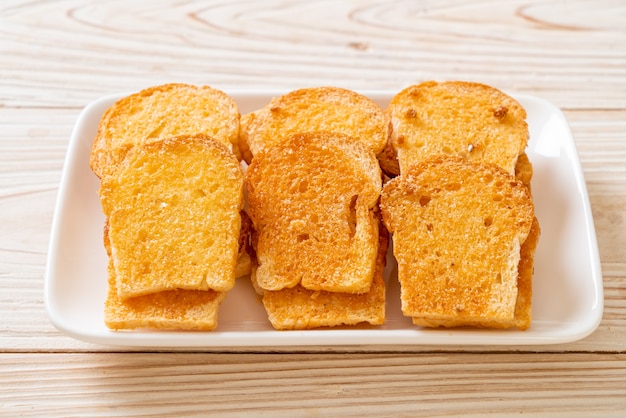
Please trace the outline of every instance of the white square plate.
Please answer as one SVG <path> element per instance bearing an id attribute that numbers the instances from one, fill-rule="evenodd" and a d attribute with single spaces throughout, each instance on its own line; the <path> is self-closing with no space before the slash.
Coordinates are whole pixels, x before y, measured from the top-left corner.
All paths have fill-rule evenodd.
<path id="1" fill-rule="evenodd" d="M 584 338 L 599 326 L 603 310 L 603 285 L 594 226 L 585 183 L 574 142 L 566 120 L 559 109 L 542 99 L 521 95 L 514 96 L 527 109 L 530 140 L 527 153 L 534 167 L 532 186 L 536 209 L 542 232 L 536 254 L 533 297 L 533 322 L 529 330 L 425 329 L 413 326 L 400 312 L 399 291 L 392 259 L 385 271 L 389 278 L 387 297 L 387 320 L 382 327 L 363 326 L 301 331 L 274 331 L 268 321 L 260 300 L 246 278 L 241 278 L 220 307 L 218 328 L 214 332 L 111 331 L 105 327 L 103 310 L 107 285 L 107 258 L 102 239 L 103 216 L 98 195 L 99 181 L 89 168 L 89 154 L 98 123 L 104 111 L 123 95 L 111 95 L 89 104 L 80 115 L 70 141 L 54 216 L 45 279 L 45 298 L 48 315 L 57 329 L 77 339 L 99 344 L 153 348 L 184 348 L 195 349 L 293 346 L 303 348 L 315 346 L 390 345 L 519 345 L 564 343 Z M 259 108 L 284 91 L 229 91 L 243 114 Z M 386 91 L 362 91 L 385 108 L 394 93 Z"/>

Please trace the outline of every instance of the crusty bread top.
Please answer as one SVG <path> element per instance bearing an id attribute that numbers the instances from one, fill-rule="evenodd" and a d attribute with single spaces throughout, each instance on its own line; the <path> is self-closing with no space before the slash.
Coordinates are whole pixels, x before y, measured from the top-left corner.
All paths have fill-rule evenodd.
<path id="1" fill-rule="evenodd" d="M 514 99 L 495 88 L 478 83 L 454 81 L 444 82 L 431 81 L 408 87 L 396 95 L 391 101 L 387 111 L 390 115 L 392 126 L 392 143 L 397 155 L 401 172 L 410 166 L 430 156 L 442 154 L 465 157 L 473 161 L 493 162 L 513 174 L 518 156 L 525 150 L 528 138 L 528 128 L 525 121 L 526 113 L 523 107 Z"/>
<path id="2" fill-rule="evenodd" d="M 311 290 L 360 293 L 368 291 L 372 280 L 378 244 L 377 224 L 371 211 L 376 207 L 381 188 L 381 172 L 373 152 L 352 138 L 324 133 L 308 133 L 292 137 L 255 156 L 246 173 L 246 185 L 248 192 L 249 213 L 256 232 L 254 241 L 258 263 L 256 279 L 259 286 L 266 290 L 278 290 L 299 284 Z"/>
<path id="3" fill-rule="evenodd" d="M 243 116 L 241 123 L 241 152 L 246 161 L 250 162 L 253 156 L 273 145 L 296 134 L 319 131 L 331 132 L 351 136 L 367 145 L 376 154 L 381 152 L 389 136 L 389 123 L 383 110 L 372 100 L 353 91 L 334 87 L 319 87 L 296 90 L 279 97 L 275 97 L 264 108 Z"/>
<path id="4" fill-rule="evenodd" d="M 200 134 L 206 134 L 226 145 L 233 152 L 238 153 L 239 124 L 240 116 L 237 106 L 233 99 L 221 91 L 207 86 L 199 86 L 172 83 L 148 88 L 119 100 L 106 111 L 99 124 L 97 136 L 94 141 L 90 158 L 90 165 L 95 174 L 101 178 L 114 171 L 128 150 L 135 145 L 174 136 Z"/>
<path id="5" fill-rule="evenodd" d="M 381 209 L 385 224 L 393 234 L 394 254 L 398 262 L 398 274 L 401 285 L 402 312 L 407 316 L 426 319 L 429 323 L 447 326 L 474 325 L 496 321 L 512 323 L 516 306 L 518 267 L 521 246 L 528 236 L 534 216 L 533 202 L 527 188 L 513 176 L 494 164 L 478 164 L 459 157 L 440 156 L 422 161 L 386 184 L 381 195 Z"/>
<path id="6" fill-rule="evenodd" d="M 131 149 L 115 173 L 102 179 L 100 193 L 103 210 L 108 220 L 108 235 L 117 278 L 118 293 L 122 299 L 172 289 L 207 290 L 227 291 L 234 286 L 234 271 L 240 233 L 240 211 L 243 207 L 243 172 L 237 159 L 223 144 L 204 135 L 175 137 L 140 145 Z"/>
<path id="7" fill-rule="evenodd" d="M 293 329 L 310 329 L 320 327 L 329 327 L 343 325 L 353 325 L 365 322 L 374 325 L 382 325 L 385 319 L 385 281 L 383 275 L 388 245 L 388 233 L 383 226 L 379 230 L 379 241 L 375 272 L 369 292 L 357 294 L 307 290 L 300 285 L 276 291 L 263 291 L 263 304 L 273 327 L 280 330 Z"/>

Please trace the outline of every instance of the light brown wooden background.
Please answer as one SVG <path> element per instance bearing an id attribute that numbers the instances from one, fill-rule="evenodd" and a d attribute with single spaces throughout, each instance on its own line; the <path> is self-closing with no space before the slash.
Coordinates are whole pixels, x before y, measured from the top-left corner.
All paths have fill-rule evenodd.
<path id="1" fill-rule="evenodd" d="M 173 415 L 360 416 L 483 416 L 487 415 L 562 416 L 621 416 L 626 411 L 626 2 L 618 0 L 568 1 L 269 1 L 70 1 L 8 1 L 0 2 L 0 415 L 62 416 L 159 414 Z M 219 88 L 291 88 L 327 84 L 356 89 L 396 89 L 427 79 L 457 79 L 479 81 L 508 91 L 541 96 L 562 108 L 570 122 L 582 163 L 594 216 L 604 276 L 605 313 L 598 331 L 580 342 L 554 346 L 496 347 L 392 347 L 346 347 L 335 353 L 116 353 L 109 347 L 88 345 L 63 336 L 48 322 L 43 305 L 43 274 L 54 204 L 70 132 L 81 108 L 99 96 L 173 81 L 212 85 Z"/>

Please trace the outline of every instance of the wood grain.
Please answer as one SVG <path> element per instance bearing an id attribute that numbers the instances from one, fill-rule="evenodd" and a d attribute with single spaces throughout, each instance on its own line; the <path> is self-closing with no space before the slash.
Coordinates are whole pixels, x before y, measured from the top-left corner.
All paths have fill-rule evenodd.
<path id="1" fill-rule="evenodd" d="M 434 354 L 426 356 L 387 354 L 314 354 L 273 355 L 269 354 L 119 354 L 47 354 L 34 359 L 29 355 L 12 354 L 0 357 L 0 402 L 3 414 L 26 416 L 130 416 L 144 414 L 164 416 L 332 416 L 393 416 L 432 417 L 475 416 L 523 414 L 527 416 L 607 416 L 626 407 L 626 356 L 622 354 L 539 354 L 531 364 L 525 354 Z"/>
<path id="2" fill-rule="evenodd" d="M 468 2 L 463 0 L 425 1 L 342 0 L 298 1 L 270 0 L 151 2 L 64 0 L 10 0 L 0 3 L 0 303 L 0 416 L 192 415 L 341 416 L 474 416 L 523 414 L 533 416 L 616 416 L 626 410 L 626 139 L 626 8 L 623 1 L 609 0 Z M 86 344 L 62 335 L 48 322 L 43 301 L 43 279 L 52 216 L 69 137 L 81 108 L 100 96 L 173 81 L 212 85 L 221 89 L 295 88 L 313 85 L 336 85 L 353 89 L 396 89 L 427 79 L 456 79 L 480 81 L 507 91 L 541 96 L 563 109 L 572 128 L 588 188 L 601 257 L 605 295 L 605 314 L 597 331 L 581 342 L 552 346 L 512 347 L 338 347 L 340 353 L 280 354 L 119 353 L 117 348 Z"/>

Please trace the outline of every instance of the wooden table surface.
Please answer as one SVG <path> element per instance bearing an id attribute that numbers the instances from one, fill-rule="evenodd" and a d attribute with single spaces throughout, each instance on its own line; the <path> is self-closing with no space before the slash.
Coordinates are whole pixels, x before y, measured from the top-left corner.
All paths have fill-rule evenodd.
<path id="1" fill-rule="evenodd" d="M 626 3 L 622 0 L 564 1 L 354 1 L 170 1 L 7 0 L 0 3 L 0 416 L 96 416 L 131 415 L 392 416 L 626 416 Z M 79 342 L 57 331 L 46 316 L 43 293 L 45 265 L 55 202 L 71 131 L 83 106 L 104 95 L 175 81 L 210 85 L 223 89 L 287 89 L 315 85 L 334 85 L 352 89 L 396 89 L 429 79 L 480 81 L 510 92 L 540 96 L 561 108 L 569 121 L 582 164 L 597 233 L 604 282 L 604 316 L 598 329 L 586 339 L 566 344 L 539 346 L 385 346 L 310 348 L 309 352 L 165 352 L 133 351 Z"/>

